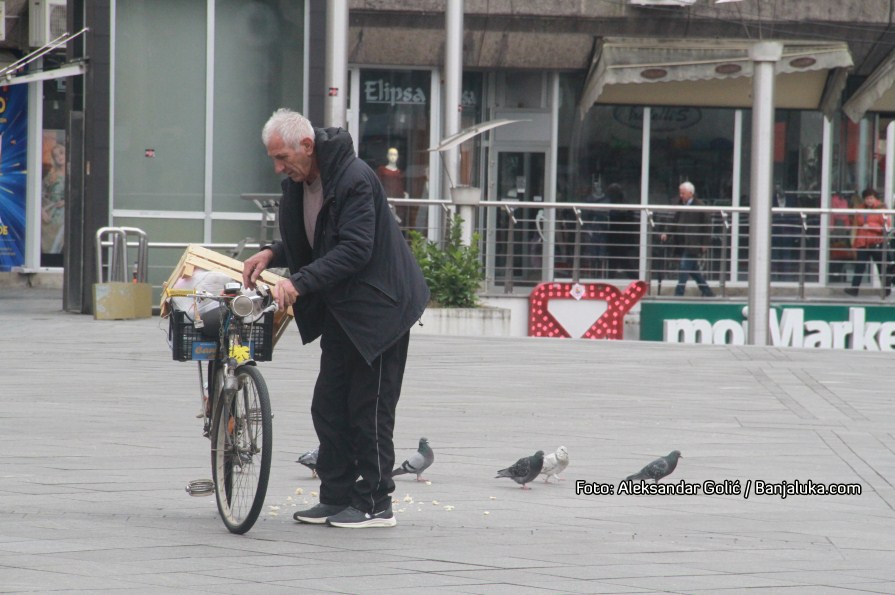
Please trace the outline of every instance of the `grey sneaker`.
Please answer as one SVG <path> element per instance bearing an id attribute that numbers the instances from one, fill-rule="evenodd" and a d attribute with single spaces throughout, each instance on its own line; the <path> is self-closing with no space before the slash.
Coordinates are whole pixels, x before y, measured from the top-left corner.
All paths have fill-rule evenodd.
<path id="1" fill-rule="evenodd" d="M 337 527 L 348 528 L 387 527 L 392 527 L 397 524 L 390 505 L 387 509 L 378 513 L 365 513 L 353 507 L 349 507 L 337 514 L 330 517 L 326 520 L 327 524 Z"/>
<path id="2" fill-rule="evenodd" d="M 292 517 L 297 521 L 312 524 L 325 524 L 329 517 L 342 512 L 348 508 L 346 505 L 335 505 L 319 503 L 309 509 L 296 512 Z"/>

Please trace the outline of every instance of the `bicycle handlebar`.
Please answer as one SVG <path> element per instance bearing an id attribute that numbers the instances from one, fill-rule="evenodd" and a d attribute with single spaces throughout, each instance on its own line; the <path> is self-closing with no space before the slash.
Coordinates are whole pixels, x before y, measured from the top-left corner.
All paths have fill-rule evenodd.
<path id="1" fill-rule="evenodd" d="M 242 318 L 250 316 L 255 313 L 255 303 L 259 301 L 263 302 L 271 298 L 270 287 L 262 283 L 258 283 L 256 287 L 261 295 L 246 295 L 241 287 L 236 293 L 215 294 L 205 290 L 190 289 L 186 290 L 165 289 L 167 297 L 192 297 L 200 299 L 207 299 L 226 304 L 233 313 Z M 268 312 L 277 312 L 280 308 L 275 300 L 258 313 L 262 315 Z M 242 302 L 248 301 L 248 306 L 239 306 L 242 297 Z"/>

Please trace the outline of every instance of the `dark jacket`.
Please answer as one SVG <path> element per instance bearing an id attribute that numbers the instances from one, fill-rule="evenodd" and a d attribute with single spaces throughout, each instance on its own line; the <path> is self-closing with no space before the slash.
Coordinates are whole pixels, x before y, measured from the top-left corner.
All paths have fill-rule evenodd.
<path id="1" fill-rule="evenodd" d="M 701 252 L 701 248 L 710 246 L 711 238 L 711 212 L 693 210 L 686 208 L 675 211 L 674 220 L 670 223 L 668 232 L 671 241 L 683 255 L 692 256 L 698 256 Z M 690 206 L 705 206 L 701 200 L 694 198 Z"/>
<path id="2" fill-rule="evenodd" d="M 422 274 L 389 208 L 382 185 L 370 167 L 355 155 L 352 140 L 348 132 L 340 128 L 315 129 L 315 150 L 322 180 L 324 200 L 317 220 L 313 251 L 308 240 L 303 219 L 303 185 L 287 178 L 282 182 L 283 196 L 279 207 L 278 222 L 282 240 L 269 245 L 274 254 L 270 267 L 288 267 L 299 297 L 293 309 L 303 342 L 308 343 L 321 336 L 324 314 L 328 308 L 368 364 L 389 347 L 418 321 L 429 299 L 429 291 Z"/>

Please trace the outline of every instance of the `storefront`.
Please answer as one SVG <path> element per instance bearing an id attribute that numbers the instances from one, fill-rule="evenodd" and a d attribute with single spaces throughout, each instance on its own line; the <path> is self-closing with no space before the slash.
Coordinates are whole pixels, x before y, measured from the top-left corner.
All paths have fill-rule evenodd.
<path id="1" fill-rule="evenodd" d="M 695 184 L 698 196 L 709 205 L 748 207 L 750 194 L 751 116 L 751 65 L 748 60 L 749 39 L 706 42 L 606 38 L 588 72 L 503 69 L 464 72 L 463 126 L 504 117 L 522 122 L 497 129 L 463 145 L 461 183 L 484 187 L 486 199 L 582 203 L 596 200 L 643 205 L 667 205 L 676 201 L 678 184 L 687 179 Z M 857 125 L 840 116 L 837 101 L 852 59 L 845 44 L 788 41 L 776 76 L 778 85 L 773 144 L 773 173 L 780 206 L 808 208 L 829 207 L 831 193 L 851 194 L 882 183 L 882 164 L 878 157 L 879 130 L 873 114 Z M 442 164 L 426 147 L 437 145 L 442 115 L 438 69 L 373 66 L 352 66 L 349 122 L 361 156 L 380 173 L 391 197 L 440 198 Z M 563 224 L 535 207 L 516 212 L 520 227 L 514 230 L 519 243 L 512 265 L 515 281 L 524 284 L 561 275 L 572 257 Z M 632 212 L 617 211 L 605 215 L 614 245 L 600 274 L 605 279 L 645 278 L 646 225 Z M 480 211 L 479 223 L 489 283 L 499 283 L 505 273 L 506 215 L 493 209 Z M 794 221 L 774 219 L 774 281 L 793 281 Z M 745 283 L 748 272 L 748 218 L 735 215 L 730 240 L 730 262 L 724 270 L 731 283 Z M 808 283 L 826 283 L 828 235 L 819 218 L 810 221 Z M 438 211 L 413 208 L 398 214 L 407 228 L 425 229 L 428 216 Z M 389 151 L 398 161 L 389 166 Z"/>
<path id="2" fill-rule="evenodd" d="M 465 40 L 461 127 L 500 118 L 517 121 L 462 144 L 458 184 L 479 185 L 488 201 L 521 200 L 533 205 L 515 211 L 517 249 L 509 256 L 506 211 L 481 208 L 477 223 L 491 286 L 511 276 L 522 286 L 568 275 L 571 253 L 567 217 L 537 204 L 601 200 L 632 205 L 668 205 L 682 180 L 694 182 L 698 196 L 711 205 L 748 206 L 751 144 L 751 77 L 743 49 L 753 41 L 718 38 L 704 44 L 693 38 L 657 40 L 601 37 L 586 29 L 558 35 L 547 54 L 527 51 L 550 36 L 519 27 L 498 35 L 480 16 L 469 16 L 470 26 L 486 32 Z M 244 194 L 278 193 L 278 182 L 258 141 L 260 127 L 275 108 L 285 105 L 306 112 L 320 124 L 308 97 L 311 85 L 310 40 L 323 29 L 321 20 L 311 27 L 312 2 L 210 0 L 109 0 L 111 58 L 108 115 L 108 214 L 103 224 L 143 228 L 152 242 L 150 282 L 158 287 L 187 242 L 227 246 L 258 235 L 262 213 Z M 390 197 L 419 199 L 445 198 L 442 156 L 429 150 L 443 137 L 443 25 L 427 14 L 392 20 L 387 12 L 365 7 L 352 12 L 348 84 L 348 124 L 359 154 L 379 175 Z M 841 115 L 840 98 L 851 58 L 846 43 L 788 41 L 778 76 L 773 152 L 774 181 L 786 206 L 828 207 L 832 193 L 847 194 L 884 183 L 884 120 L 874 113 L 884 102 L 862 104 L 857 124 Z M 590 274 L 607 281 L 646 277 L 647 223 L 630 211 L 606 214 L 616 245 Z M 44 82 L 41 124 L 33 134 L 45 138 L 46 192 L 61 185 L 51 173 L 55 146 L 63 145 L 67 114 L 56 114 L 54 93 L 64 91 L 64 83 Z M 743 284 L 747 275 L 747 222 L 734 217 L 730 241 L 729 282 Z M 441 209 L 412 205 L 397 209 L 403 226 L 438 237 Z M 808 280 L 821 285 L 827 283 L 827 230 L 821 221 L 812 221 L 809 248 L 815 256 Z M 30 266 L 53 266 L 59 231 L 51 214 L 44 230 L 29 233 L 38 251 Z M 95 153 L 84 155 L 83 170 L 89 176 L 99 168 Z M 406 40 L 420 43 L 417 53 L 397 50 Z M 314 51 L 321 64 L 327 47 L 322 39 Z M 784 266 L 775 280 L 789 280 Z"/>

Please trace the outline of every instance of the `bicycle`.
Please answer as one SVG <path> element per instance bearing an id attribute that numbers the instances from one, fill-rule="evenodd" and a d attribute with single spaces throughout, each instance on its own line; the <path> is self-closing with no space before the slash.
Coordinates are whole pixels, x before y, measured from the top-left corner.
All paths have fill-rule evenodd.
<path id="1" fill-rule="evenodd" d="M 239 282 L 226 283 L 221 296 L 198 290 L 165 290 L 166 296 L 192 298 L 192 320 L 184 309 L 170 310 L 168 338 L 174 359 L 180 361 L 197 360 L 200 382 L 200 395 L 202 402 L 203 434 L 211 440 L 212 479 L 193 480 L 185 490 L 194 497 L 215 494 L 219 513 L 228 531 L 242 535 L 253 527 L 262 509 L 268 484 L 272 452 L 272 416 L 268 387 L 255 362 L 271 360 L 273 346 L 273 318 L 277 308 L 268 286 L 258 283 L 258 295 L 250 296 L 244 292 Z M 200 300 L 218 301 L 218 307 L 200 315 Z M 208 361 L 207 374 L 203 370 L 203 361 Z"/>

